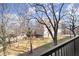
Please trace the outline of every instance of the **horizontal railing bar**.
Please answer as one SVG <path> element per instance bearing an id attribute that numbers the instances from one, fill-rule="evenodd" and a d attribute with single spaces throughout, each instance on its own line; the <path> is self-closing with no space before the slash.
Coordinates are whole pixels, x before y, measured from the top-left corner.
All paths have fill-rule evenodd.
<path id="1" fill-rule="evenodd" d="M 71 39 L 67 40 L 66 41 L 59 44 L 48 50 L 43 52 L 44 53 L 42 53 L 38 55 L 45 56 L 50 55 L 51 54 L 62 47 L 63 47 L 69 43 L 73 41 L 78 38 L 79 38 L 79 36 L 77 36 Z"/>

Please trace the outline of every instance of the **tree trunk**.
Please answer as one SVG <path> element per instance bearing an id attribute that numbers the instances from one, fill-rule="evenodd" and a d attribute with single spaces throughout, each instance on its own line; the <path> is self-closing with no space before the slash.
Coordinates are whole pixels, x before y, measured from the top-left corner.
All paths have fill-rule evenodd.
<path id="1" fill-rule="evenodd" d="M 54 44 L 55 45 L 57 45 L 57 32 L 54 32 L 54 38 L 53 36 Z"/>
<path id="2" fill-rule="evenodd" d="M 30 39 L 33 39 L 29 37 L 30 43 L 30 53 L 34 52 L 33 51 L 32 48 L 32 40 Z"/>
<path id="3" fill-rule="evenodd" d="M 10 47 L 11 47 L 11 43 L 10 38 L 8 38 L 8 42 Z"/>
<path id="4" fill-rule="evenodd" d="M 57 43 L 57 31 L 54 31 L 54 37 L 52 33 L 51 36 L 53 40 L 54 46 L 57 45 L 58 41 Z"/>
<path id="5" fill-rule="evenodd" d="M 56 36 L 52 39 L 54 39 L 54 45 L 57 45 L 57 37 Z"/>
<path id="6" fill-rule="evenodd" d="M 70 33 L 70 39 L 72 36 L 72 32 L 70 30 L 69 35 Z"/>
<path id="7" fill-rule="evenodd" d="M 56 28 L 54 28 L 54 35 L 53 35 L 51 30 L 49 29 L 47 25 L 45 25 L 49 32 L 53 40 L 54 45 L 57 45 L 57 33 L 58 29 Z"/>
<path id="8" fill-rule="evenodd" d="M 4 41 L 3 46 L 3 55 L 6 56 L 6 45 Z"/>
<path id="9" fill-rule="evenodd" d="M 73 30 L 72 32 L 75 38 L 76 34 L 74 30 Z"/>
<path id="10" fill-rule="evenodd" d="M 54 36 L 53 41 L 54 39 L 54 45 L 57 45 L 58 44 L 57 40 L 58 30 L 58 23 L 54 29 Z"/>

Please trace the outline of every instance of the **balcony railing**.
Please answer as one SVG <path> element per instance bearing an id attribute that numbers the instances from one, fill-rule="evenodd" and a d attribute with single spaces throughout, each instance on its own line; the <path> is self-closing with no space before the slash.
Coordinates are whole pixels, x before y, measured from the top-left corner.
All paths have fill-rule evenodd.
<path id="1" fill-rule="evenodd" d="M 20 55 L 27 56 L 25 55 L 30 56 L 79 56 L 79 36 L 75 37 L 71 39 L 65 41 L 55 46 L 53 46 L 53 47 L 46 50 L 43 50 L 41 54 L 41 51 L 40 51 L 36 53 L 30 53 L 32 54 L 25 53 Z"/>
<path id="2" fill-rule="evenodd" d="M 47 51 L 44 51 L 44 52 L 38 55 L 45 56 L 78 56 L 79 54 L 79 36 L 78 36 L 74 38 L 73 38 L 62 43 L 57 45 L 58 46 L 55 46 Z"/>

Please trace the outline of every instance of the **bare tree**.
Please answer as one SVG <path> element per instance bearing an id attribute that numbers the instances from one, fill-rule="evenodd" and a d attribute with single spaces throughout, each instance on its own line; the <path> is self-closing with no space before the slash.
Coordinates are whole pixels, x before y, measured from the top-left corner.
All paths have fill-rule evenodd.
<path id="1" fill-rule="evenodd" d="M 30 53 L 34 52 L 33 51 L 32 44 L 32 37 L 31 39 L 32 35 L 32 30 L 30 28 L 29 26 L 27 34 L 28 38 L 30 41 Z"/>
<path id="2" fill-rule="evenodd" d="M 36 14 L 38 16 L 34 16 L 35 20 L 36 18 L 38 22 L 43 25 L 48 29 L 48 31 L 50 34 L 54 42 L 54 45 L 57 45 L 57 36 L 59 24 L 60 21 L 64 15 L 61 15 L 62 9 L 64 5 L 65 4 L 56 5 L 60 8 L 57 10 L 56 11 L 55 5 L 52 3 L 48 4 L 36 4 L 34 5 L 36 9 L 35 8 Z M 44 21 L 47 20 L 43 18 L 45 17 L 46 17 L 49 22 L 49 24 L 48 24 Z M 52 33 L 52 29 L 51 31 L 50 26 L 52 28 L 54 33 Z M 56 12 L 58 12 L 57 16 L 56 13 Z M 46 5 L 47 5 L 47 6 L 46 7 Z M 40 15 L 41 15 L 41 16 L 40 17 Z M 44 16 L 44 17 L 43 17 L 43 16 Z"/>
<path id="3" fill-rule="evenodd" d="M 30 53 L 32 53 L 33 50 L 32 49 L 34 48 L 32 47 L 32 38 L 31 37 L 32 37 L 32 31 L 30 26 L 32 25 L 30 23 L 31 22 L 31 18 L 30 18 L 32 14 L 31 15 L 29 11 L 28 8 L 26 8 L 27 4 L 25 4 L 25 9 L 20 12 L 20 11 L 17 11 L 18 14 L 19 15 L 19 19 L 17 20 L 22 21 L 22 22 L 19 23 L 21 24 L 21 27 L 20 27 L 22 29 L 22 31 L 24 31 L 23 33 L 25 33 L 28 38 L 30 44 Z M 25 31 L 22 29 L 23 26 L 22 25 L 24 24 Z M 22 23 L 23 22 L 23 23 Z M 24 23 L 25 23 L 25 24 Z"/>
<path id="4" fill-rule="evenodd" d="M 72 8 L 68 10 L 66 15 L 65 18 L 66 19 L 65 22 L 66 28 L 70 30 L 74 36 L 75 37 L 76 36 L 75 29 L 79 26 L 78 23 L 78 15 L 79 17 L 78 13 L 78 9 L 73 6 L 72 7 Z"/>
<path id="5" fill-rule="evenodd" d="M 3 55 L 6 56 L 6 49 L 7 45 L 6 40 L 7 35 L 5 34 L 7 34 L 6 31 L 6 27 L 8 20 L 7 18 L 6 20 L 5 13 L 7 9 L 7 4 L 2 3 L 1 5 L 0 3 L 0 8 L 1 12 L 0 17 L 1 15 L 1 23 L 0 21 L 1 25 L 1 31 L 0 35 L 1 33 L 0 37 L 2 40 L 3 51 Z"/>

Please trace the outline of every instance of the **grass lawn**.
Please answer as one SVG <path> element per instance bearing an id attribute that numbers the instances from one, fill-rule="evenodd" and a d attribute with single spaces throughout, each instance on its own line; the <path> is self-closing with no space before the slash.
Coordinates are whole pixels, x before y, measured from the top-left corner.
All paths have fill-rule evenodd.
<path id="1" fill-rule="evenodd" d="M 16 42 L 18 43 L 12 43 L 11 46 L 8 46 L 6 52 L 7 55 L 16 55 L 29 51 L 30 47 L 29 40 L 22 40 L 20 41 Z M 45 45 L 45 48 L 50 48 L 51 45 L 48 45 L 47 46 L 46 44 L 53 42 L 54 41 L 50 38 L 43 38 L 45 39 L 41 38 L 32 38 L 32 42 L 33 46 L 32 44 L 33 48 L 33 49 L 37 48 L 41 46 Z M 58 36 L 58 40 L 63 40 L 69 37 L 62 36 Z M 2 55 L 2 51 L 1 50 L 0 55 Z"/>

